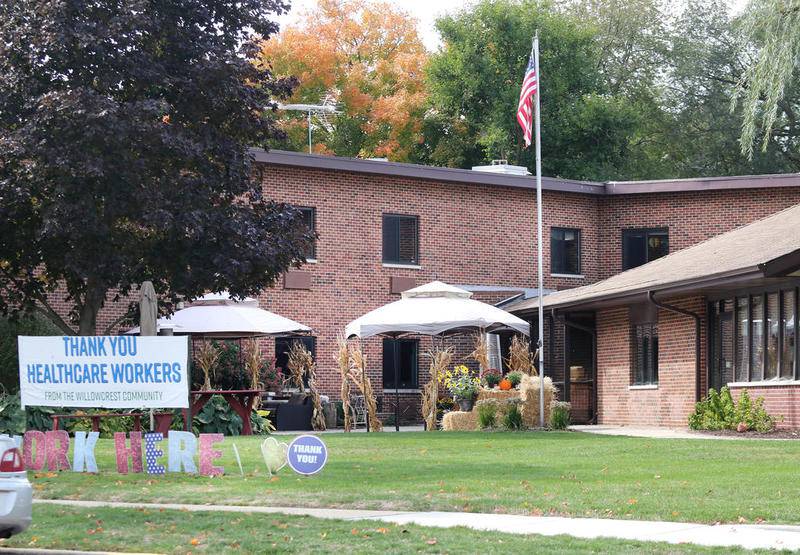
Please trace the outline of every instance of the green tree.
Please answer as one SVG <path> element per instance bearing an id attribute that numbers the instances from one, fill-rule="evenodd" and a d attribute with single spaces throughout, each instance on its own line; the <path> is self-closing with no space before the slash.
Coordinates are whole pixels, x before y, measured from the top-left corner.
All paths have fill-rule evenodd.
<path id="1" fill-rule="evenodd" d="M 665 87 L 661 104 L 672 117 L 664 128 L 663 154 L 675 177 L 772 173 L 799 170 L 800 166 L 794 159 L 800 128 L 785 128 L 786 135 L 783 140 L 768 137 L 767 148 L 749 157 L 741 152 L 738 130 L 744 110 L 740 104 L 731 112 L 731 100 L 736 94 L 737 85 L 746 71 L 748 49 L 739 41 L 740 31 L 737 21 L 730 16 L 727 2 L 702 0 L 689 2 L 672 26 L 668 62 L 665 73 Z M 799 99 L 797 87 L 784 99 L 790 105 L 796 105 Z"/>
<path id="2" fill-rule="evenodd" d="M 796 137 L 800 124 L 797 105 L 791 102 L 791 93 L 797 90 L 797 70 L 800 63 L 800 0 L 750 0 L 744 12 L 741 35 L 746 47 L 756 46 L 755 58 L 750 62 L 739 84 L 737 98 L 742 97 L 743 111 L 741 142 L 741 151 L 749 157 L 753 156 L 753 146 L 758 140 L 759 120 L 762 151 L 766 151 L 773 138 L 786 141 L 788 134 Z M 792 159 L 800 166 L 799 143 L 793 140 Z"/>
<path id="3" fill-rule="evenodd" d="M 418 152 L 419 160 L 440 165 L 471 166 L 495 158 L 503 158 L 529 167 L 533 165 L 532 149 L 524 150 L 516 115 L 519 90 L 528 60 L 533 33 L 538 30 L 540 36 L 543 170 L 544 174 L 580 179 L 618 179 L 631 173 L 631 147 L 642 118 L 634 103 L 623 95 L 614 95 L 604 80 L 600 67 L 601 59 L 596 40 L 597 30 L 580 22 L 577 17 L 559 12 L 548 2 L 500 0 L 479 2 L 473 9 L 440 19 L 436 24 L 445 47 L 431 59 L 427 74 L 432 106 L 425 124 L 425 143 Z"/>
<path id="4" fill-rule="evenodd" d="M 151 279 L 166 311 L 181 297 L 191 300 L 207 291 L 229 290 L 235 296 L 255 294 L 300 259 L 309 239 L 295 210 L 263 199 L 248 149 L 279 134 L 264 109 L 274 106 L 272 98 L 290 95 L 294 81 L 274 78 L 268 69 L 252 64 L 259 50 L 256 38 L 270 36 L 277 28 L 271 17 L 287 9 L 281 0 L 120 0 L 96 2 L 81 0 L 19 0 L 0 3 L 0 314 L 37 310 L 52 319 L 64 333 L 95 334 L 98 310 L 110 299 L 124 298 L 140 282 Z M 47 301 L 56 291 L 72 305 L 70 317 L 64 320 Z"/>

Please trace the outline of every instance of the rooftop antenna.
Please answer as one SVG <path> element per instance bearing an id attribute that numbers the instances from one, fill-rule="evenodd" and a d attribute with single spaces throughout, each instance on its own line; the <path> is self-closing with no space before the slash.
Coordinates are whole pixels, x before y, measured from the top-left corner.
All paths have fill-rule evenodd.
<path id="1" fill-rule="evenodd" d="M 278 109 L 290 111 L 297 111 L 306 112 L 307 116 L 308 130 L 308 152 L 312 153 L 312 115 L 315 116 L 321 127 L 330 132 L 335 128 L 330 119 L 332 115 L 342 113 L 337 108 L 335 95 L 331 93 L 327 93 L 323 99 L 321 104 L 294 104 L 278 105 Z"/>

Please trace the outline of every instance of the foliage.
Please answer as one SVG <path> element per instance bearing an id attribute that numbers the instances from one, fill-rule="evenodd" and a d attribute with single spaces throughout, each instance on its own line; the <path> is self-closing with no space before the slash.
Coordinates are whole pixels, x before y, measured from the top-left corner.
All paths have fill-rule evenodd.
<path id="1" fill-rule="evenodd" d="M 221 395 L 213 395 L 199 412 L 193 418 L 193 425 L 198 433 L 221 433 L 225 435 L 240 435 L 243 425 L 241 418 L 230 406 L 226 400 Z"/>
<path id="2" fill-rule="evenodd" d="M 26 417 L 25 413 L 20 407 L 20 399 L 18 394 L 12 395 L 3 393 L 0 397 L 0 433 L 11 435 L 22 434 L 26 429 Z"/>
<path id="3" fill-rule="evenodd" d="M 520 408 L 521 400 L 517 399 L 506 399 L 507 407 L 503 417 L 503 424 L 506 429 L 513 431 L 522 429 L 524 425 L 522 413 Z"/>
<path id="4" fill-rule="evenodd" d="M 752 61 L 740 79 L 735 100 L 742 96 L 744 106 L 741 139 L 741 151 L 751 159 L 759 121 L 761 120 L 762 150 L 766 151 L 774 134 L 781 135 L 786 123 L 796 126 L 800 123 L 795 118 L 794 111 L 785 98 L 787 90 L 795 81 L 800 60 L 800 0 L 749 0 L 743 17 L 742 38 L 745 45 L 758 44 L 758 49 Z M 784 121 L 787 116 L 791 121 Z"/>
<path id="5" fill-rule="evenodd" d="M 498 409 L 498 401 L 495 399 L 483 399 L 476 402 L 476 407 L 478 415 L 478 423 L 481 428 L 493 428 L 496 424 Z"/>
<path id="6" fill-rule="evenodd" d="M 483 379 L 487 387 L 492 388 L 498 385 L 502 379 L 502 375 L 500 371 L 496 369 L 490 369 L 483 373 Z"/>
<path id="7" fill-rule="evenodd" d="M 138 310 L 131 294 L 140 282 L 151 280 L 159 297 L 159 309 L 169 313 L 179 300 L 193 300 L 208 291 L 228 290 L 235 298 L 256 294 L 303 258 L 312 237 L 294 208 L 264 199 L 249 149 L 281 135 L 269 113 L 275 99 L 290 94 L 295 81 L 275 78 L 266 65 L 253 65 L 258 49 L 254 37 L 268 37 L 278 29 L 272 17 L 286 10 L 283 0 L 179 0 L 143 3 L 139 0 L 107 2 L 25 0 L 0 3 L 0 253 L 0 314 L 35 310 L 47 315 L 65 333 L 95 334 L 98 312 L 107 302 L 130 298 L 128 317 Z M 62 319 L 47 301 L 55 291 L 70 304 L 69 318 Z"/>
<path id="8" fill-rule="evenodd" d="M 553 401 L 551 404 L 550 427 L 555 430 L 566 430 L 570 423 L 570 416 L 571 404 L 568 402 Z"/>
<path id="9" fill-rule="evenodd" d="M 101 437 L 113 437 L 114 432 L 128 432 L 134 430 L 134 424 L 133 417 L 99 418 L 98 426 Z M 66 420 L 65 428 L 70 432 L 81 431 L 92 432 L 92 421 L 88 416 L 101 413 L 108 413 L 109 411 L 105 409 L 91 409 L 87 410 L 79 410 L 75 411 L 74 415 L 86 415 L 88 418 L 78 418 Z M 149 418 L 147 413 L 142 413 L 141 420 L 141 424 L 143 428 L 147 429 L 149 425 Z"/>
<path id="10" fill-rule="evenodd" d="M 19 369 L 17 339 L 19 335 L 33 336 L 61 335 L 60 331 L 48 320 L 39 315 L 24 315 L 16 320 L 0 317 L 0 386 L 5 391 L 13 393 L 19 390 Z"/>
<path id="11" fill-rule="evenodd" d="M 417 31 L 417 22 L 404 11 L 386 3 L 369 0 L 321 0 L 296 23 L 286 26 L 281 32 L 262 44 L 261 62 L 272 66 L 276 74 L 298 76 L 299 84 L 291 100 L 298 103 L 319 104 L 327 97 L 335 101 L 342 113 L 331 118 L 330 129 L 323 125 L 314 125 L 312 137 L 317 152 L 330 152 L 339 155 L 365 157 L 385 157 L 401 161 L 408 160 L 410 152 L 421 140 L 421 124 L 426 98 L 423 71 L 427 56 Z M 291 149 L 306 150 L 308 130 L 306 114 L 301 112 L 283 112 L 280 118 L 290 137 Z"/>
<path id="12" fill-rule="evenodd" d="M 753 403 L 746 389 L 739 394 L 738 402 L 734 400 L 728 388 L 724 386 L 719 392 L 711 389 L 706 397 L 695 405 L 695 411 L 689 417 L 689 427 L 696 430 L 735 430 L 743 423 L 746 429 L 755 430 L 762 433 L 771 432 L 775 426 L 775 419 L 769 415 L 763 405 L 764 401 L 763 397 L 758 397 Z"/>
<path id="13" fill-rule="evenodd" d="M 480 379 L 474 375 L 466 365 L 457 365 L 451 370 L 447 370 L 439 375 L 440 381 L 454 397 L 467 399 L 471 399 L 475 396 L 480 385 Z"/>
<path id="14" fill-rule="evenodd" d="M 518 371 L 509 372 L 506 376 L 506 379 L 511 382 L 512 387 L 517 388 L 522 381 L 523 373 Z"/>

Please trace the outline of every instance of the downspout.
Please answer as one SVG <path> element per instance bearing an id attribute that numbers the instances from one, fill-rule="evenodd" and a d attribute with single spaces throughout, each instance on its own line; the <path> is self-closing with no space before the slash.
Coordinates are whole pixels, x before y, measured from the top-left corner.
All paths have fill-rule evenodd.
<path id="1" fill-rule="evenodd" d="M 596 328 L 592 328 L 578 323 L 568 319 L 566 315 L 557 315 L 554 308 L 551 313 L 556 317 L 566 326 L 586 332 L 590 334 L 592 338 L 592 387 L 593 391 L 592 398 L 592 405 L 591 409 L 592 413 L 591 424 L 597 424 L 597 409 L 596 405 L 597 401 L 597 337 Z M 567 355 L 565 345 L 565 361 Z M 568 378 L 565 375 L 565 380 Z"/>
<path id="2" fill-rule="evenodd" d="M 701 316 L 694 312 L 660 302 L 655 299 L 654 291 L 648 291 L 648 300 L 657 307 L 675 313 L 680 314 L 694 318 L 695 322 L 695 372 L 696 376 L 695 393 L 696 402 L 700 401 L 702 397 L 701 374 Z"/>

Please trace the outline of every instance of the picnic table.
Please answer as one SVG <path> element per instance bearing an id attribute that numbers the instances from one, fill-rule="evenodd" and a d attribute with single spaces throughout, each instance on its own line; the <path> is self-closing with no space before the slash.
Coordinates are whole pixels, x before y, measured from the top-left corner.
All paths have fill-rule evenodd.
<path id="1" fill-rule="evenodd" d="M 125 413 L 102 413 L 82 414 L 78 413 L 72 414 L 54 414 L 50 416 L 53 423 L 52 430 L 58 430 L 62 420 L 87 418 L 91 420 L 92 426 L 92 431 L 98 432 L 100 419 L 105 418 L 114 418 L 129 417 L 133 419 L 134 427 L 134 431 L 141 431 L 141 417 L 149 418 L 149 414 L 145 413 L 139 413 L 127 412 Z M 163 433 L 166 436 L 170 428 L 173 416 L 172 412 L 161 412 L 159 413 L 154 413 L 155 425 L 155 431 Z"/>
<path id="2" fill-rule="evenodd" d="M 241 417 L 243 424 L 242 435 L 253 435 L 250 418 L 251 413 L 256 401 L 262 394 L 262 390 L 199 390 L 190 392 L 191 415 L 196 415 L 214 395 L 219 395 L 223 397 L 237 414 Z M 188 417 L 186 408 L 183 411 L 185 422 Z"/>

